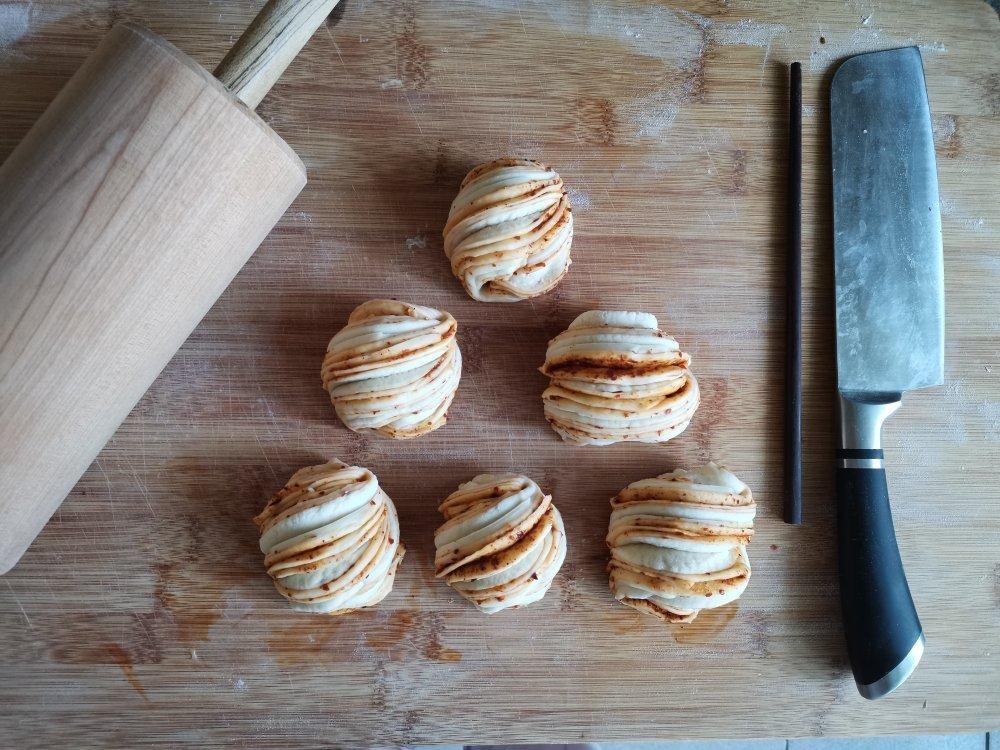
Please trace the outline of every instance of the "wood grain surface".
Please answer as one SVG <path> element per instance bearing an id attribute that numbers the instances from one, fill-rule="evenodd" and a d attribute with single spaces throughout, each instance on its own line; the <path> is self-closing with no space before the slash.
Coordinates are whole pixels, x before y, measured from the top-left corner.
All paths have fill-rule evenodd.
<path id="1" fill-rule="evenodd" d="M 112 745 L 364 746 L 424 742 L 787 736 L 983 730 L 1000 724 L 1000 525 L 996 462 L 1000 428 L 998 291 L 1000 220 L 1000 22 L 981 2 L 692 3 L 686 8 L 644 4 L 377 2 L 345 0 L 257 110 L 303 157 L 312 180 L 290 211 L 153 386 L 24 558 L 0 583 L 0 747 Z M 832 474 L 834 382 L 827 89 L 835 61 L 851 53 L 914 43 L 922 45 L 936 130 L 946 254 L 948 348 L 946 386 L 910 395 L 886 429 L 886 453 L 899 542 L 929 645 L 921 667 L 899 692 L 875 704 L 858 697 L 844 659 L 835 576 Z M 608 498 L 630 481 L 710 459 L 725 462 L 752 486 L 760 505 L 750 586 L 739 603 L 669 628 L 611 600 L 604 571 Z M 340 619 L 291 613 L 264 574 L 251 517 L 296 468 L 332 456 L 374 469 L 399 508 L 407 552 L 393 593 L 375 609 Z M 559 442 L 541 417 L 544 344 L 582 311 L 595 307 L 649 310 L 691 355 L 704 400 L 688 431 L 665 446 L 572 447 Z M 324 347 L 355 305 L 373 296 L 393 296 L 446 309 L 458 318 L 465 373 L 446 428 L 403 443 L 350 433 L 338 423 L 318 380 Z M 557 290 L 533 302 L 492 306 L 469 301 L 451 275 L 439 239 L 449 204 L 467 168 L 505 153 L 530 155 L 555 165 L 571 188 L 576 214 L 574 265 Z M 567 524 L 569 559 L 546 599 L 528 608 L 486 618 L 431 576 L 436 504 L 460 482 L 485 469 L 524 471 L 552 492 Z M 145 23 L 212 68 L 259 8 L 259 2 L 37 1 L 0 4 L 0 149 L 7 154 L 112 22 L 125 18 Z M 804 61 L 805 112 L 804 525 L 781 523 L 781 416 L 783 308 L 784 63 Z"/>

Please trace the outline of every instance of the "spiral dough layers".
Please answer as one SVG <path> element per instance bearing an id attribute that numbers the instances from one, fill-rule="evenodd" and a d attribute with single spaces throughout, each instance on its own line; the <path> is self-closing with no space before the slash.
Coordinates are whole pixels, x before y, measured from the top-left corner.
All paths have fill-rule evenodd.
<path id="1" fill-rule="evenodd" d="M 476 167 L 463 180 L 459 193 L 453 202 L 444 232 L 444 248 L 455 275 L 463 284 L 468 294 L 476 300 L 512 302 L 540 295 L 552 289 L 568 271 L 573 232 L 572 212 L 562 180 L 554 170 L 536 161 L 514 158 L 504 158 Z"/>
<path id="2" fill-rule="evenodd" d="M 612 512 L 607 540 L 611 553 L 609 571 L 611 591 L 618 600 L 669 622 L 690 622 L 701 609 L 718 607 L 737 599 L 746 587 L 751 573 L 745 546 L 752 537 L 756 507 L 749 488 L 725 468 L 710 464 L 692 471 L 676 470 L 658 477 L 633 483 L 611 500 Z"/>
<path id="3" fill-rule="evenodd" d="M 551 426 L 564 440 L 580 444 L 605 445 L 624 441 L 665 442 L 679 434 L 687 427 L 699 403 L 698 384 L 689 369 L 690 358 L 669 335 L 659 329 L 657 319 L 647 313 L 589 311 L 577 317 L 566 331 L 550 341 L 541 372 L 552 379 L 543 394 L 544 413 Z"/>
<path id="4" fill-rule="evenodd" d="M 456 342 L 457 323 L 449 313 L 430 308 L 389 300 L 372 300 L 359 306 L 350 315 L 347 326 L 333 337 L 329 344 L 322 368 L 322 380 L 340 419 L 353 431 L 372 430 L 396 439 L 414 438 L 445 425 L 447 410 L 453 399 L 461 376 L 461 355 Z"/>
<path id="5" fill-rule="evenodd" d="M 378 604 L 392 589 L 396 569 L 405 551 L 400 539 L 396 509 L 371 471 L 334 460 L 326 464 L 306 467 L 296 472 L 254 520 L 261 532 L 260 549 L 265 555 L 265 565 L 278 591 L 298 610 L 337 614 Z"/>
<path id="6" fill-rule="evenodd" d="M 566 556 L 566 542 L 562 518 L 549 497 L 543 493 L 535 482 L 525 476 L 484 474 L 464 483 L 439 506 L 447 521 L 435 532 L 436 574 L 483 612 L 493 613 L 506 608 L 523 606 L 543 598 Z"/>

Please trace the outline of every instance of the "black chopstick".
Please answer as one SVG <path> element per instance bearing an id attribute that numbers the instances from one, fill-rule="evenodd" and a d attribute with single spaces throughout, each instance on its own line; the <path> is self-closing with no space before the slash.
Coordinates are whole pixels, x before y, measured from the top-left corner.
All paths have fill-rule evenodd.
<path id="1" fill-rule="evenodd" d="M 784 433 L 785 488 L 784 521 L 790 524 L 800 524 L 802 512 L 801 441 L 801 246 L 802 170 L 801 121 L 802 99 L 800 62 L 790 64 L 789 103 L 789 147 L 787 201 L 786 320 L 786 347 Z"/>

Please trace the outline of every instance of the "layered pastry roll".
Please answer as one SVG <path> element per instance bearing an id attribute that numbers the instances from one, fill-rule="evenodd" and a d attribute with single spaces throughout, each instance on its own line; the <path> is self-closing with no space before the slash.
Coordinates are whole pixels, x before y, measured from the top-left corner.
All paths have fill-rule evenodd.
<path id="1" fill-rule="evenodd" d="M 436 574 L 483 612 L 492 613 L 508 608 L 524 606 L 544 597 L 566 556 L 566 540 L 562 519 L 550 496 L 544 494 L 534 481 L 524 476 L 482 474 L 461 485 L 438 507 L 447 521 L 435 532 Z"/>
<path id="2" fill-rule="evenodd" d="M 573 233 L 573 219 L 567 192 L 559 175 L 549 167 L 536 161 L 516 158 L 504 158 L 476 167 L 466 176 L 452 205 L 444 233 L 444 248 L 454 273 L 472 298 L 481 301 L 513 302 L 543 294 L 553 288 L 568 271 Z"/>
<path id="3" fill-rule="evenodd" d="M 322 381 L 339 417 L 348 428 L 355 431 L 372 430 L 396 439 L 414 438 L 443 426 L 461 377 L 462 359 L 456 340 L 457 323 L 449 313 L 431 308 L 390 300 L 372 300 L 357 307 L 350 315 L 347 326 L 331 339 L 322 366 Z"/>
<path id="4" fill-rule="evenodd" d="M 277 589 L 297 610 L 337 614 L 375 605 L 391 591 L 397 567 L 404 553 L 395 506 L 370 470 L 333 460 L 325 464 L 306 467 L 296 472 L 253 520 L 261 532 L 260 547 L 265 556 L 265 566 Z"/>
<path id="5" fill-rule="evenodd" d="M 686 429 L 699 403 L 698 385 L 689 368 L 690 358 L 668 334 L 659 329 L 657 319 L 648 313 L 616 311 L 589 311 L 578 316 L 566 331 L 550 341 L 541 371 L 552 380 L 542 395 L 546 420 L 565 441 L 581 444 L 604 445 L 625 441 L 666 442 Z"/>
<path id="6" fill-rule="evenodd" d="M 607 540 L 612 555 L 608 568 L 612 593 L 621 602 L 670 622 L 690 622 L 702 609 L 718 607 L 738 599 L 747 586 L 751 571 L 745 547 L 752 537 L 756 507 L 750 489 L 728 470 L 713 463 L 691 471 L 677 470 L 657 477 L 632 483 L 611 500 L 612 510 Z"/>

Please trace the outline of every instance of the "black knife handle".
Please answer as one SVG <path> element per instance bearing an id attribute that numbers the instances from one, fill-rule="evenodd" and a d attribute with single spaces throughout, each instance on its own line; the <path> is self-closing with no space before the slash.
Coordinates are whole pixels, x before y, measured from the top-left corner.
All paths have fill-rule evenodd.
<path id="1" fill-rule="evenodd" d="M 860 692 L 866 698 L 873 699 L 885 695 L 904 681 L 914 669 L 923 651 L 923 633 L 905 575 L 895 536 L 881 449 L 840 449 L 837 453 L 838 461 L 837 476 L 840 589 L 846 638 L 851 666 Z"/>

